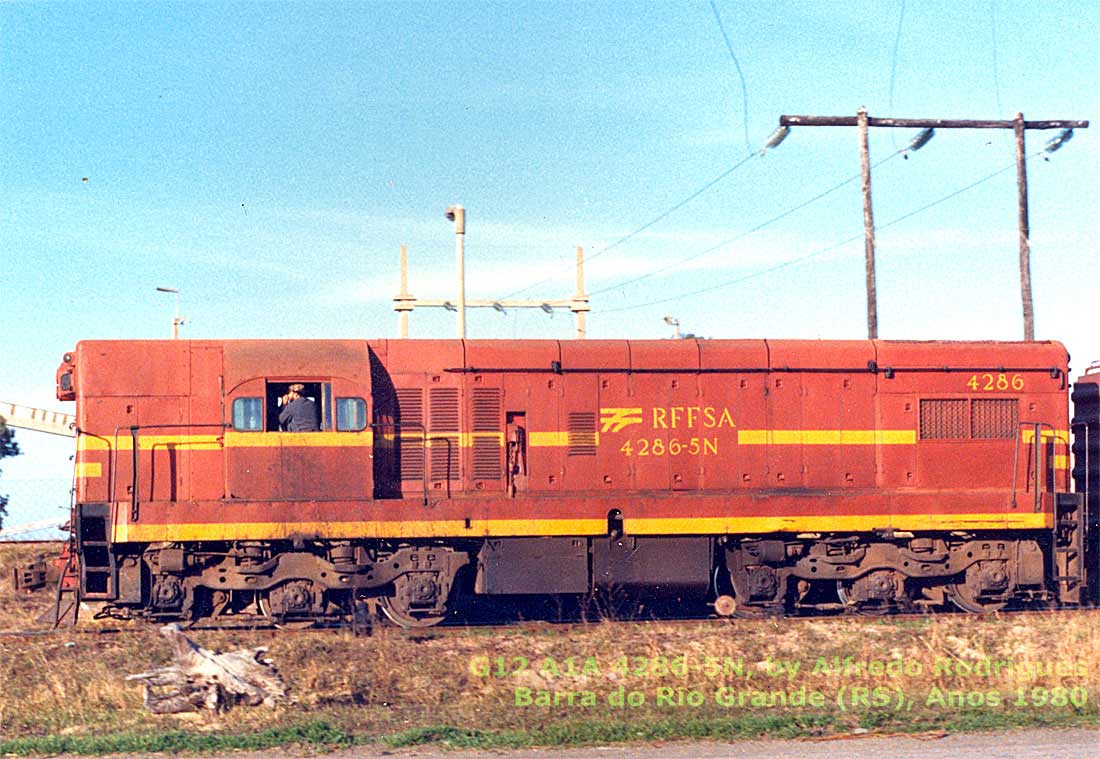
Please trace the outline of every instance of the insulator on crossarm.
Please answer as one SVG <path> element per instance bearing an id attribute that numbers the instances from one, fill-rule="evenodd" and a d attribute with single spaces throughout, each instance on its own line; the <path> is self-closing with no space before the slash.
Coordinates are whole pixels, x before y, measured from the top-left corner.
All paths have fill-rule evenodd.
<path id="1" fill-rule="evenodd" d="M 790 127 L 786 126 L 780 126 L 770 135 L 761 152 L 762 156 L 766 151 L 767 149 L 774 148 L 781 144 L 790 132 Z"/>
<path id="2" fill-rule="evenodd" d="M 908 144 L 907 150 L 912 151 L 916 151 L 922 148 L 931 140 L 935 133 L 934 128 L 925 128 L 918 133 Z"/>
<path id="3" fill-rule="evenodd" d="M 1055 137 L 1049 140 L 1044 148 L 1044 152 L 1048 154 L 1055 152 L 1073 137 L 1074 129 L 1065 129 Z"/>

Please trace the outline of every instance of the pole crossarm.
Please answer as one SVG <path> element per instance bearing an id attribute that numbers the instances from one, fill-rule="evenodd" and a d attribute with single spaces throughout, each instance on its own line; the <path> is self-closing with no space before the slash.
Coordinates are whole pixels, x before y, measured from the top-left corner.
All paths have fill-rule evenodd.
<path id="1" fill-rule="evenodd" d="M 584 289 L 583 264 L 583 248 L 578 246 L 576 250 L 576 291 L 571 297 L 555 299 L 504 299 L 500 300 L 470 299 L 465 298 L 464 276 L 462 258 L 459 258 L 459 296 L 456 300 L 415 298 L 409 291 L 408 280 L 408 255 L 406 246 L 402 245 L 400 249 L 400 292 L 393 297 L 393 309 L 399 314 L 399 338 L 408 338 L 409 316 L 416 307 L 441 308 L 457 312 L 460 318 L 459 336 L 465 337 L 464 311 L 468 308 L 490 308 L 502 313 L 510 308 L 537 308 L 549 314 L 556 309 L 567 309 L 576 316 L 576 339 L 583 339 L 587 336 L 586 317 L 591 310 L 589 298 Z"/>
<path id="2" fill-rule="evenodd" d="M 913 140 L 906 152 L 919 150 L 926 144 L 936 129 L 1014 129 L 1017 167 L 1020 282 L 1025 341 L 1034 341 L 1034 313 L 1030 269 L 1030 253 L 1025 141 L 1026 130 L 1061 129 L 1063 133 L 1048 142 L 1045 152 L 1054 152 L 1072 137 L 1073 130 L 1089 128 L 1089 120 L 1039 120 L 1025 121 L 1021 112 L 1012 120 L 932 119 L 870 117 L 865 107 L 861 107 L 855 116 L 780 115 L 780 131 L 798 126 L 813 127 L 859 127 L 864 212 L 868 337 L 875 340 L 878 336 L 875 255 L 875 232 L 872 209 L 868 133 L 868 127 L 918 128 L 925 130 Z M 785 138 L 783 133 L 774 144 Z"/>
<path id="3" fill-rule="evenodd" d="M 487 300 L 467 299 L 466 308 L 541 308 L 545 307 L 578 310 L 589 310 L 587 303 L 570 300 L 503 300 L 497 301 Z M 439 299 L 413 299 L 407 302 L 416 307 L 430 307 L 457 308 L 457 304 L 452 301 Z"/>
<path id="4" fill-rule="evenodd" d="M 868 116 L 866 124 L 870 127 L 917 128 L 1009 129 L 1016 129 L 1016 120 L 982 120 L 873 117 Z M 859 126 L 858 117 L 849 116 L 781 115 L 779 119 L 780 126 L 792 127 L 799 126 Z M 1024 128 L 1041 130 L 1058 129 L 1083 129 L 1089 127 L 1089 120 L 1034 120 L 1024 122 Z"/>

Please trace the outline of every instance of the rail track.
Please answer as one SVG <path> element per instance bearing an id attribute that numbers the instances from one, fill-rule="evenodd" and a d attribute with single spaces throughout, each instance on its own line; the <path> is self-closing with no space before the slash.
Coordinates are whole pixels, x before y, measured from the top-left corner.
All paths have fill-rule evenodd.
<path id="1" fill-rule="evenodd" d="M 455 616 L 429 628 L 408 628 L 395 623 L 379 613 L 365 623 L 356 624 L 351 618 L 319 620 L 309 625 L 296 624 L 287 625 L 259 615 L 223 620 L 202 619 L 183 627 L 193 631 L 263 631 L 275 634 L 344 634 L 370 635 L 376 627 L 385 628 L 389 633 L 411 638 L 435 638 L 469 634 L 471 630 L 479 631 L 508 630 L 529 633 L 551 630 L 561 632 L 594 624 L 609 624 L 627 626 L 652 623 L 668 623 L 690 625 L 736 625 L 740 622 L 765 619 L 782 620 L 787 624 L 815 621 L 862 621 L 874 625 L 884 621 L 921 618 L 1026 618 L 1041 614 L 1050 615 L 1100 612 L 1098 607 L 1043 607 L 1006 609 L 976 614 L 953 608 L 934 610 L 900 610 L 887 614 L 867 614 L 854 611 L 824 612 L 816 609 L 788 614 L 733 616 L 715 614 L 712 604 L 694 604 L 690 609 L 654 606 L 632 613 L 611 613 L 579 607 L 547 609 L 556 604 L 537 603 L 496 604 Z M 143 629 L 154 630 L 157 621 L 133 619 L 114 626 L 80 626 L 64 625 L 55 627 L 0 630 L 0 638 L 19 638 L 128 635 Z M 111 617 L 92 617 L 101 621 Z"/>

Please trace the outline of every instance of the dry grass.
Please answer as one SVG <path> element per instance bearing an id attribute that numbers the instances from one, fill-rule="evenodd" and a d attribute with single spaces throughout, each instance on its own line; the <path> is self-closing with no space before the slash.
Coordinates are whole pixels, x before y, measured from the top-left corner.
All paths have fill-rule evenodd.
<path id="1" fill-rule="evenodd" d="M 501 629 L 455 629 L 415 632 L 379 627 L 369 639 L 332 631 L 305 633 L 196 631 L 191 636 L 202 645 L 220 650 L 265 644 L 292 688 L 293 702 L 276 709 L 238 709 L 225 719 L 155 717 L 142 712 L 140 687 L 124 682 L 124 676 L 166 662 L 170 653 L 154 629 L 135 624 L 116 634 L 92 636 L 69 631 L 38 637 L 0 637 L 0 737 L 178 730 L 243 733 L 288 724 L 326 722 L 358 736 L 383 736 L 436 725 L 504 731 L 569 731 L 574 724 L 635 725 L 648 737 L 655 725 L 671 725 L 666 736 L 754 732 L 813 734 L 841 732 L 859 727 L 890 729 L 951 729 L 1019 724 L 1095 724 L 1100 718 L 1100 626 L 1093 612 L 1062 612 L 975 618 L 958 614 L 878 620 L 854 618 L 540 625 Z M 715 701 L 719 689 L 821 692 L 824 702 L 814 706 L 768 706 L 752 700 L 730 705 Z M 7 586 L 0 593 L 0 629 L 25 628 L 27 619 L 49 604 L 44 595 L 16 598 Z M 583 695 L 556 706 L 522 705 L 529 695 L 590 691 L 595 705 L 582 705 Z M 619 689 L 644 695 L 644 704 L 620 707 L 607 701 Z M 888 704 L 860 704 L 859 689 L 880 689 Z M 901 662 L 908 670 L 882 672 L 857 664 Z M 776 660 L 799 665 L 799 671 L 774 678 Z M 1061 698 L 1071 688 L 1086 701 L 1075 705 Z M 949 697 L 946 704 L 928 702 L 937 687 Z M 657 703 L 658 688 L 673 696 L 673 703 Z M 835 656 L 843 664 L 840 673 L 831 671 Z M 730 671 L 714 671 L 728 659 Z M 830 672 L 812 671 L 824 661 Z"/>

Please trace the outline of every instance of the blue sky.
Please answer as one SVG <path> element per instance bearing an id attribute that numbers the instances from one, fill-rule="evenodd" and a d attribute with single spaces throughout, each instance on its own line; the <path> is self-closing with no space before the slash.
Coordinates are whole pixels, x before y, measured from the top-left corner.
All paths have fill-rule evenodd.
<path id="1" fill-rule="evenodd" d="M 708 0 L 646 3 L 8 3 L 0 6 L 0 112 L 5 113 L 0 169 L 0 400 L 52 407 L 53 373 L 63 352 L 85 338 L 161 338 L 169 334 L 173 303 L 157 286 L 180 287 L 187 337 L 393 337 L 398 246 L 409 245 L 413 295 L 453 298 L 453 230 L 442 211 L 456 202 L 468 208 L 466 249 L 468 297 L 499 298 L 548 278 L 523 297 L 560 298 L 572 293 L 575 245 L 594 257 L 586 272 L 592 298 L 590 337 L 668 337 L 662 316 L 675 315 L 686 330 L 710 337 L 865 337 L 862 241 L 836 245 L 863 231 L 858 180 L 750 235 L 747 231 L 859 173 L 856 130 L 797 128 L 780 148 L 752 158 L 692 201 L 623 243 L 608 247 L 680 203 L 763 144 L 782 114 L 852 115 L 863 104 L 873 116 L 1091 119 L 1097 110 L 1099 3 L 906 1 L 902 2 L 716 2 L 746 80 L 747 102 Z M 921 152 L 890 158 L 913 134 L 873 130 L 874 196 L 879 233 L 879 324 L 882 338 L 1018 339 L 1022 333 L 1018 288 L 1014 156 L 1010 131 L 942 132 Z M 1094 322 L 1100 229 L 1092 193 L 1099 180 L 1096 129 L 1081 130 L 1061 152 L 1028 163 L 1037 336 L 1065 341 L 1079 370 L 1100 355 Z M 569 314 L 477 311 L 467 317 L 470 337 L 570 337 Z M 23 433 L 25 456 L 4 462 L 3 479 L 67 475 L 69 443 Z M 453 336 L 453 315 L 426 310 L 412 314 L 413 337 Z M 915 216 L 891 222 L 1003 168 L 1005 172 Z M 1038 152 L 1052 133 L 1030 132 L 1028 153 Z M 634 284 L 621 283 L 669 267 Z"/>

